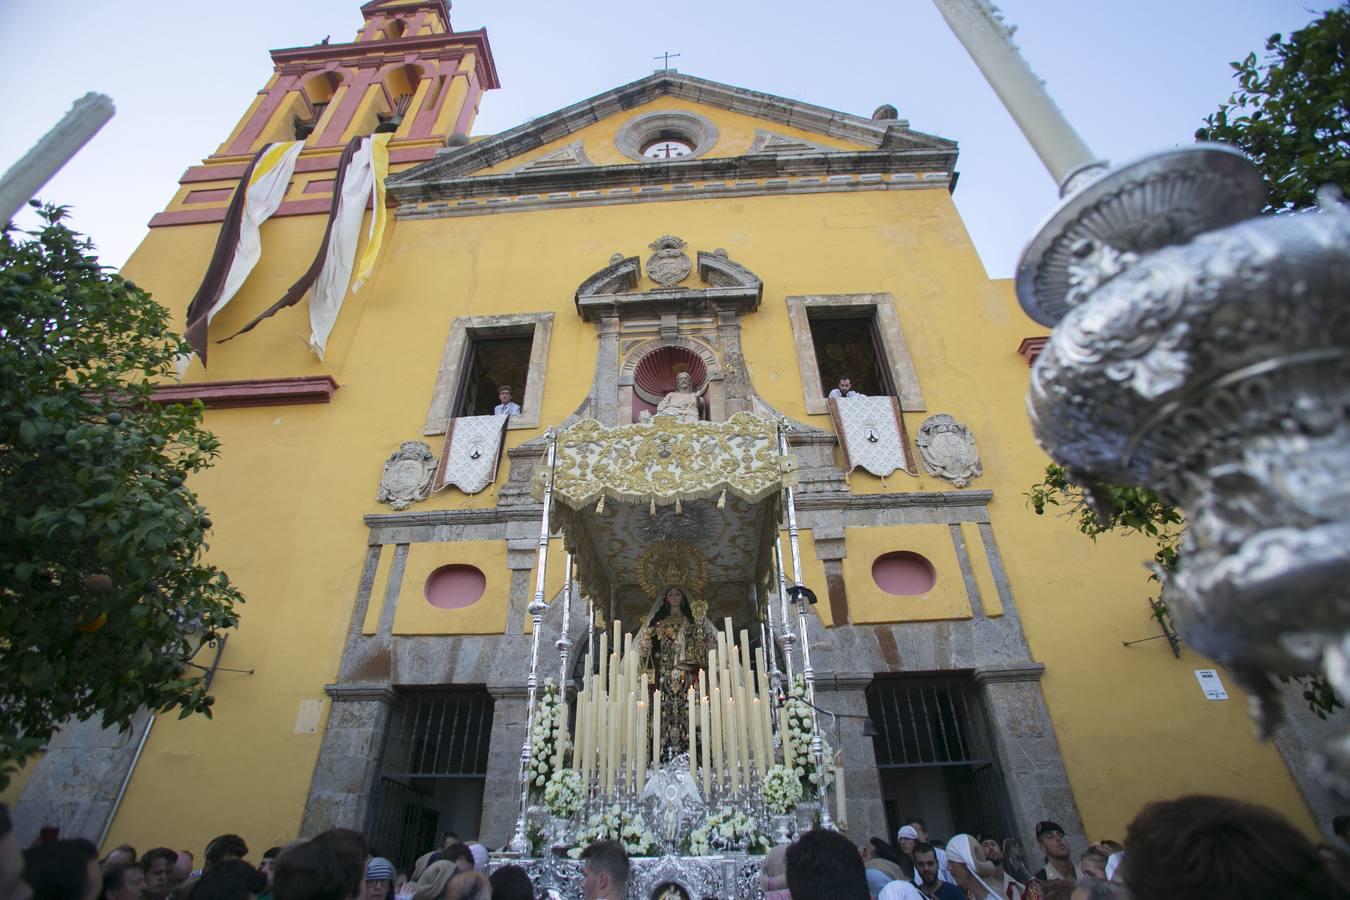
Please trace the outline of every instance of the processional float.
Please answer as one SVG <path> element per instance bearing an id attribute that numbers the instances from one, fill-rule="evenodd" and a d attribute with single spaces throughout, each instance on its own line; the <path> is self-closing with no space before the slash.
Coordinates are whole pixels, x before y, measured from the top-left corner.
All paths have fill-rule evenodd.
<path id="1" fill-rule="evenodd" d="M 829 787 L 836 779 L 834 756 L 818 722 L 807 626 L 814 595 L 803 583 L 794 490 L 795 466 L 788 446 L 787 423 L 741 412 L 724 422 L 689 422 L 662 415 L 642 424 L 609 428 L 589 419 L 551 431 L 531 488 L 542 505 L 535 590 L 528 609 L 532 630 L 517 818 L 509 848 L 541 886 L 569 891 L 579 877 L 578 850 L 597 837 L 617 837 L 639 856 L 634 871 L 639 895 L 756 896 L 760 854 L 805 827 L 836 827 L 829 808 Z M 557 681 L 539 679 L 539 644 L 544 638 L 548 546 L 555 530 L 566 545 Z M 573 591 L 585 596 L 584 633 L 571 634 Z M 790 571 L 785 565 L 780 529 L 786 525 Z M 633 621 L 637 596 L 644 612 Z M 575 647 L 580 674 L 569 660 Z"/>

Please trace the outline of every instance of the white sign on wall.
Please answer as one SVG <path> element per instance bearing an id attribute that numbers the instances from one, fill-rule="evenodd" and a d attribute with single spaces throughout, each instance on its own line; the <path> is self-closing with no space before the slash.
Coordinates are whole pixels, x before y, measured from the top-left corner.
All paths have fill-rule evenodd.
<path id="1" fill-rule="evenodd" d="M 1228 693 L 1219 677 L 1217 670 L 1213 669 L 1196 669 L 1195 675 L 1207 699 L 1212 701 L 1229 699 Z"/>

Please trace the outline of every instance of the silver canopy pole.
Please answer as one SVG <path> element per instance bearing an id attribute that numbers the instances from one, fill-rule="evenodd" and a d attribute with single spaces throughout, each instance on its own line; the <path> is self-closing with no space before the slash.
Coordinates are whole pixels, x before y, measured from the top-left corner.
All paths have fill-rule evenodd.
<path id="1" fill-rule="evenodd" d="M 812 751 L 816 760 L 817 774 L 817 792 L 820 805 L 821 827 L 827 830 L 837 830 L 829 811 L 828 796 L 825 783 L 825 770 L 824 747 L 820 732 L 819 717 L 814 711 L 818 706 L 816 699 L 814 676 L 807 633 L 807 615 L 805 593 L 803 589 L 798 526 L 795 507 L 794 489 L 785 483 L 786 510 L 795 586 L 795 595 L 804 679 L 808 701 L 812 707 Z M 785 421 L 779 421 L 778 433 L 780 456 L 786 458 L 789 453 Z"/>
<path id="2" fill-rule="evenodd" d="M 570 620 L 570 611 L 573 588 L 573 553 L 567 552 L 565 560 L 565 582 L 563 592 L 562 622 L 558 639 L 555 643 L 560 658 L 559 695 L 561 726 L 559 730 L 559 742 L 564 745 L 559 755 L 560 763 L 565 761 L 566 749 L 569 733 L 568 696 L 567 687 L 569 678 Z"/>
<path id="3" fill-rule="evenodd" d="M 783 666 L 787 682 L 790 687 L 793 677 L 792 650 L 796 643 L 796 638 L 791 629 L 787 584 L 783 564 L 781 537 L 776 537 L 774 548 L 776 574 L 780 606 L 780 630 L 783 652 Z"/>
<path id="4" fill-rule="evenodd" d="M 527 681 L 527 711 L 525 733 L 521 754 L 519 771 L 520 791 L 518 802 L 518 815 L 513 835 L 508 845 L 510 851 L 523 855 L 529 851 L 529 844 L 525 832 L 525 816 L 528 801 L 532 727 L 535 712 L 539 645 L 543 611 L 548 607 L 544 597 L 547 560 L 547 552 L 550 536 L 550 517 L 557 435 L 552 428 L 547 433 L 549 440 L 544 462 L 546 474 L 545 488 L 542 501 L 541 529 L 538 544 L 535 593 L 528 609 L 532 622 L 532 632 L 530 666 Z"/>

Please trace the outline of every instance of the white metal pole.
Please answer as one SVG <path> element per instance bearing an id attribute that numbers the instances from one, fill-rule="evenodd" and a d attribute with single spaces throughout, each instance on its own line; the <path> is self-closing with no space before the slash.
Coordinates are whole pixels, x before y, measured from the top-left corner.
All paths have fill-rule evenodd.
<path id="1" fill-rule="evenodd" d="M 806 601 L 803 593 L 799 589 L 796 599 L 804 678 L 808 701 L 812 707 L 812 749 L 816 762 L 818 799 L 820 804 L 821 828 L 828 830 L 836 830 L 834 822 L 829 812 L 828 796 L 825 784 L 825 770 L 824 747 L 820 734 L 819 717 L 815 710 L 817 706 L 814 675 L 807 632 Z M 794 490 L 791 486 L 785 485 L 787 519 L 795 585 L 802 588 L 802 569 L 800 556 L 799 531 L 796 514 Z M 790 452 L 786 436 L 786 422 L 779 422 L 778 434 L 780 455 L 785 458 Z"/>
<path id="2" fill-rule="evenodd" d="M 548 546 L 550 538 L 550 517 L 557 438 L 556 432 L 551 429 L 547 432 L 549 440 L 544 463 L 546 474 L 536 566 L 536 589 L 528 610 L 532 620 L 532 632 L 530 666 L 527 681 L 527 702 L 525 735 L 522 747 L 519 772 L 520 790 L 518 801 L 518 815 L 514 833 L 508 845 L 508 850 L 522 855 L 529 851 L 529 847 L 525 832 L 525 817 L 528 800 L 532 729 L 536 700 L 538 653 L 543 612 L 548 608 L 544 597 Z"/>

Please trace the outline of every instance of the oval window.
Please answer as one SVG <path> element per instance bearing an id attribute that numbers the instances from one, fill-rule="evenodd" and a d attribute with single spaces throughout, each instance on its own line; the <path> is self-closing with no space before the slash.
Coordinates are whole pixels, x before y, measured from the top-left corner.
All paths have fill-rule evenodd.
<path id="1" fill-rule="evenodd" d="M 897 596 L 913 596 L 925 594 L 932 590 L 936 582 L 936 569 L 926 557 L 911 551 L 893 551 L 877 558 L 872 565 L 872 580 L 886 593 Z"/>
<path id="2" fill-rule="evenodd" d="M 462 564 L 443 565 L 436 569 L 427 577 L 424 588 L 424 595 L 428 603 L 440 609 L 460 609 L 471 605 L 479 600 L 485 592 L 486 580 L 482 571 L 472 565 Z"/>

